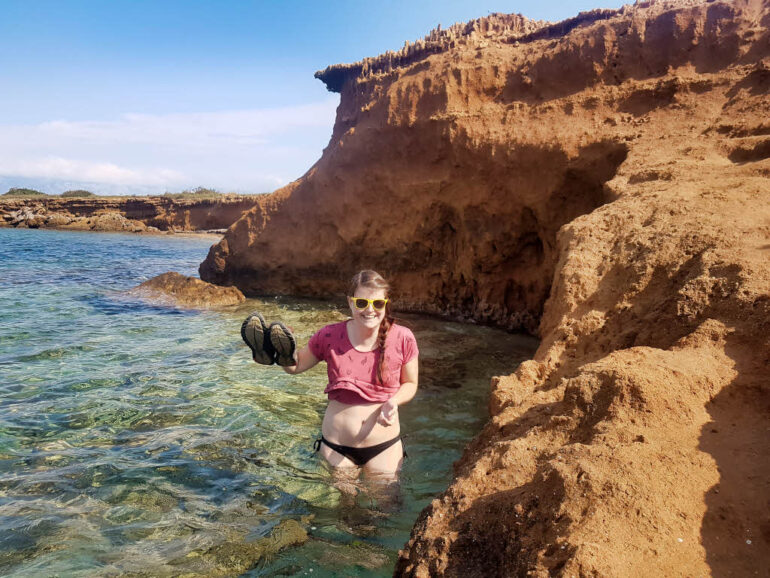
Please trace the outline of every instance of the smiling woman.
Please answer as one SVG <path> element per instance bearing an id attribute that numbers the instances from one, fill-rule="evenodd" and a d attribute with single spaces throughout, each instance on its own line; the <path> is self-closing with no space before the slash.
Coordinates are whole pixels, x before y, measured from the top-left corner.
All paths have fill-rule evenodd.
<path id="1" fill-rule="evenodd" d="M 253 314 L 244 324 L 244 337 L 254 352 L 255 361 L 272 365 L 275 358 L 287 373 L 294 375 L 307 371 L 323 360 L 327 365 L 328 384 L 324 391 L 330 397 L 322 424 L 322 436 L 316 441 L 316 448 L 335 471 L 347 478 L 357 477 L 361 468 L 367 477 L 394 481 L 402 465 L 404 454 L 400 433 L 399 407 L 412 399 L 417 391 L 419 351 L 413 333 L 407 328 L 395 323 L 388 294 L 390 287 L 383 277 L 374 271 L 364 269 L 352 278 L 348 292 L 348 299 L 351 315 L 349 320 L 326 326 L 314 334 L 306 347 L 294 352 L 295 343 L 289 329 L 280 323 L 274 323 L 268 331 L 260 314 Z"/>

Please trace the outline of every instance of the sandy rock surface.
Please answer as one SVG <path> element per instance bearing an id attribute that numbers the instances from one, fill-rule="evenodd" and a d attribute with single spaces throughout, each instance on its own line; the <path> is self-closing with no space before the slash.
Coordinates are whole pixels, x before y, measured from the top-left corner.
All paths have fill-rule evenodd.
<path id="1" fill-rule="evenodd" d="M 190 308 L 203 309 L 221 306 L 235 305 L 242 302 L 246 299 L 236 287 L 222 287 L 205 282 L 193 277 L 189 277 L 176 272 L 167 272 L 142 283 L 128 292 L 130 295 L 146 299 L 155 303 Z"/>
<path id="2" fill-rule="evenodd" d="M 534 359 L 492 382 L 489 422 L 456 465 L 454 483 L 421 514 L 396 566 L 397 576 L 755 576 L 770 569 L 770 119 L 770 1 L 644 1 L 617 11 L 596 11 L 556 25 L 490 17 L 414 48 L 318 73 L 342 97 L 333 136 L 321 159 L 302 179 L 278 191 L 234 224 L 200 268 L 203 279 L 234 284 L 247 293 L 336 294 L 356 269 L 374 267 L 395 282 L 401 307 L 458 316 L 536 332 L 543 339 Z"/>

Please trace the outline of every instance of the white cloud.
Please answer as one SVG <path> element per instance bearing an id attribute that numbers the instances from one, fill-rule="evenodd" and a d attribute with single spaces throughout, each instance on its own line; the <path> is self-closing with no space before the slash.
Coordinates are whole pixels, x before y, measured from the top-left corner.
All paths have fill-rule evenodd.
<path id="1" fill-rule="evenodd" d="M 75 122 L 58 120 L 32 125 L 0 125 L 0 182 L 9 183 L 16 179 L 28 183 L 38 178 L 49 188 L 66 183 L 71 186 L 86 182 L 96 187 L 98 192 L 129 188 L 145 191 L 155 189 L 159 192 L 195 186 L 207 186 L 225 190 L 265 192 L 301 176 L 319 157 L 331 134 L 337 99 L 330 99 L 320 103 L 284 108 L 162 115 L 127 114 L 113 121 L 91 121 Z"/>
<path id="2" fill-rule="evenodd" d="M 168 169 L 146 170 L 133 170 L 110 163 L 103 163 L 83 161 L 52 157 L 42 159 L 28 160 L 17 160 L 9 163 L 6 159 L 0 161 L 0 175 L 51 180 L 60 180 L 118 184 L 123 185 L 153 185 L 160 186 L 184 180 L 184 175 L 180 172 Z"/>

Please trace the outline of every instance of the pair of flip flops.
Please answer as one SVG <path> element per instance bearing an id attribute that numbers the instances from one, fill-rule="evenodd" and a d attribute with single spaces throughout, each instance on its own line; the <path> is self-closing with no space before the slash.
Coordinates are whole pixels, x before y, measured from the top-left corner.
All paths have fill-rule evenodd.
<path id="1" fill-rule="evenodd" d="M 290 329 L 280 321 L 274 322 L 268 327 L 262 315 L 258 312 L 254 312 L 246 318 L 241 327 L 241 334 L 244 341 L 250 348 L 255 362 L 266 365 L 277 364 L 281 366 L 291 366 L 296 365 L 297 361 L 295 357 L 296 347 L 296 341 Z"/>

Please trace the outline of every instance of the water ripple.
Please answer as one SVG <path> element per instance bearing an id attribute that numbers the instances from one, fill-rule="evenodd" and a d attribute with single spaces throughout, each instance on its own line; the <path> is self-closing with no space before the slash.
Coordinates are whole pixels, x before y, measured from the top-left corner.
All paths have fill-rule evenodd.
<path id="1" fill-rule="evenodd" d="M 274 367 L 255 366 L 239 335 L 240 322 L 252 309 L 260 309 L 268 319 L 282 319 L 295 328 L 302 343 L 320 326 L 344 318 L 334 304 L 289 299 L 253 300 L 228 310 L 197 312 L 156 306 L 127 297 L 123 291 L 168 269 L 192 275 L 208 250 L 207 240 L 0 229 L 0 573 L 9 576 L 52 575 L 85 576 L 268 575 L 315 567 L 315 576 L 387 576 L 418 512 L 449 482 L 452 462 L 484 421 L 489 376 L 514 370 L 517 362 L 531 354 L 535 342 L 489 329 L 405 316 L 420 342 L 424 384 L 414 401 L 401 409 L 409 454 L 402 477 L 402 509 L 387 515 L 376 498 L 364 492 L 353 505 L 344 503 L 312 448 L 324 411 L 325 368 L 319 367 L 293 379 Z M 278 551 L 279 537 L 293 532 L 308 533 L 294 547 Z"/>

